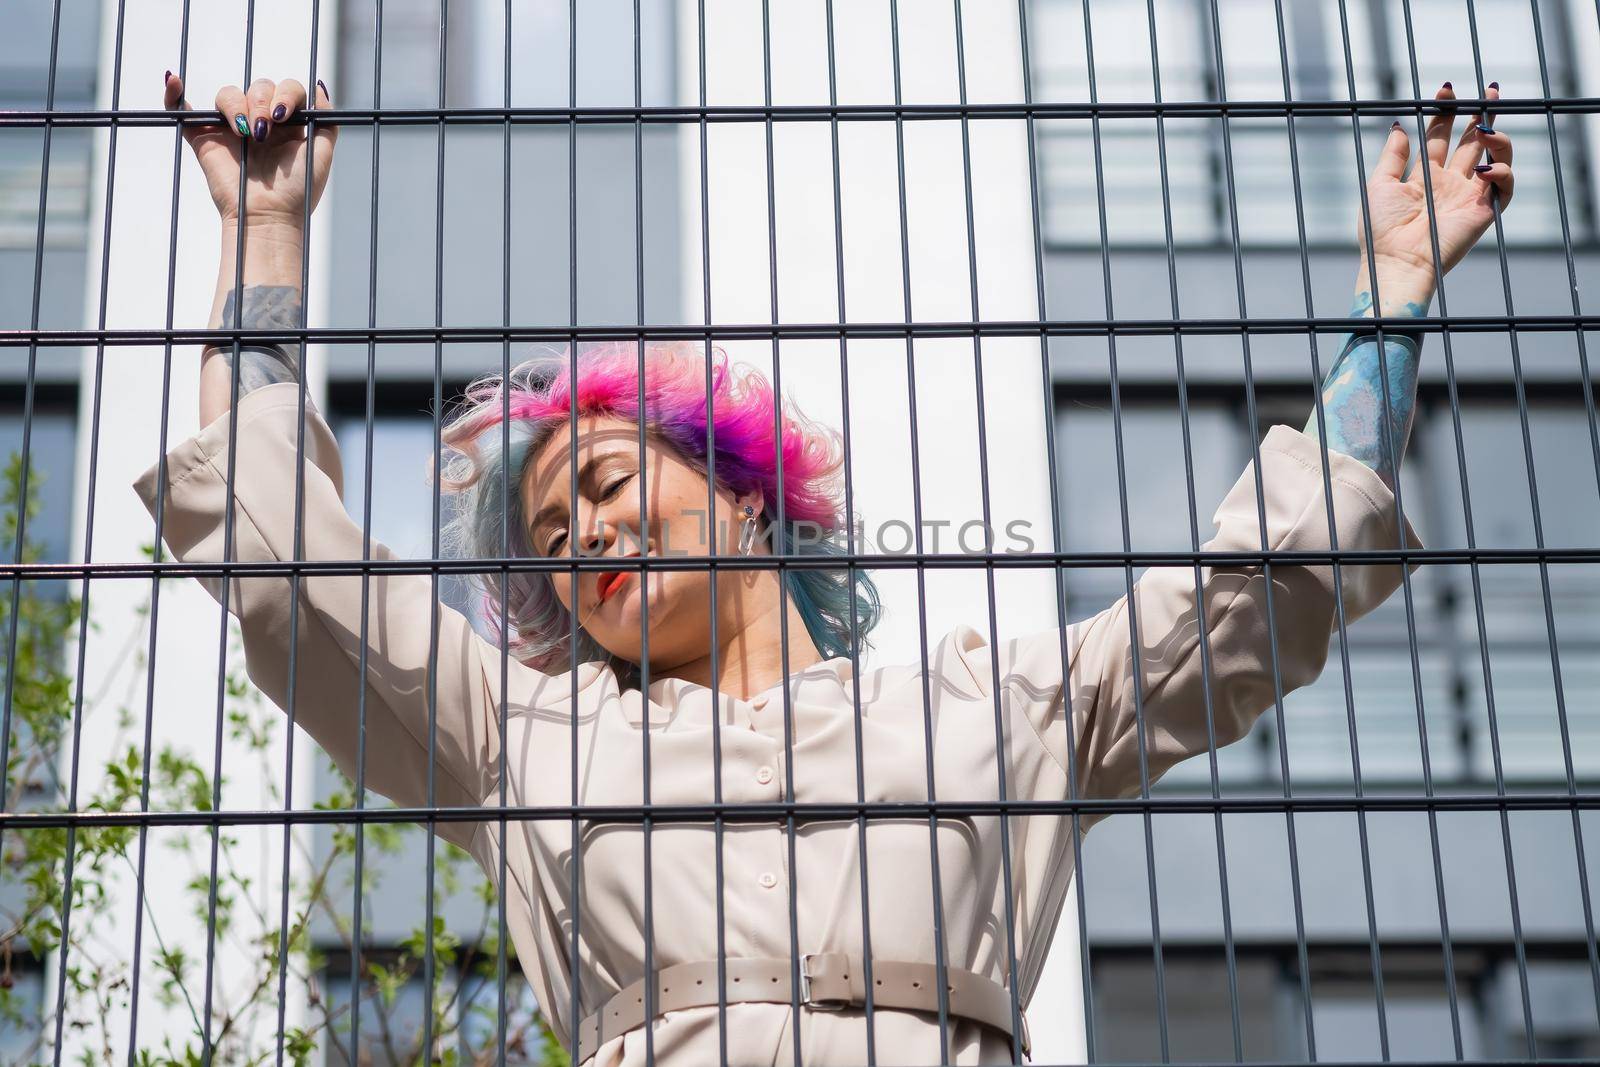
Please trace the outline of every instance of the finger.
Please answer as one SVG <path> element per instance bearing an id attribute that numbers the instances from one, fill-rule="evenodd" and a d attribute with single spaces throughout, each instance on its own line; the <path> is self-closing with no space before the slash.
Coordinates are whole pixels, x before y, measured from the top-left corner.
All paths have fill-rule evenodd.
<path id="1" fill-rule="evenodd" d="M 1443 167 L 1446 162 L 1455 117 L 1453 108 L 1445 108 L 1430 119 L 1426 131 L 1426 154 L 1430 163 L 1435 166 Z M 1445 82 L 1436 94 L 1435 100 L 1452 101 L 1456 98 L 1451 82 Z"/>
<path id="2" fill-rule="evenodd" d="M 270 120 L 275 125 L 283 122 L 304 107 L 306 102 L 306 91 L 304 85 L 297 80 L 291 78 L 278 82 L 271 103 Z"/>
<path id="3" fill-rule="evenodd" d="M 184 98 L 184 86 L 181 77 L 169 70 L 165 72 L 164 80 L 163 105 L 167 110 L 193 111 L 192 105 Z M 195 137 L 204 129 L 199 124 L 186 123 L 180 126 L 180 130 L 187 143 L 193 145 Z"/>
<path id="4" fill-rule="evenodd" d="M 249 108 L 249 127 L 255 140 L 263 143 L 271 131 L 270 112 L 276 86 L 274 82 L 268 79 L 258 79 L 250 85 L 247 96 Z"/>
<path id="5" fill-rule="evenodd" d="M 1403 178 L 1409 158 L 1409 139 L 1400 122 L 1394 121 L 1374 168 L 1374 178 L 1382 178 L 1397 181 Z"/>
<path id="6" fill-rule="evenodd" d="M 228 85 L 219 89 L 215 99 L 215 104 L 225 123 L 241 138 L 249 138 L 248 104 L 244 93 L 238 86 Z"/>
<path id="7" fill-rule="evenodd" d="M 163 107 L 167 109 L 193 110 L 184 98 L 183 94 L 184 88 L 182 78 L 170 70 L 165 72 L 165 77 L 163 97 Z"/>
<path id="8" fill-rule="evenodd" d="M 1463 175 L 1471 174 L 1475 166 L 1482 162 L 1512 162 L 1514 152 L 1511 137 L 1506 133 L 1492 128 L 1480 122 L 1465 131 L 1450 163 L 1451 169 Z M 1487 161 L 1482 158 L 1484 152 L 1488 153 Z"/>
<path id="9" fill-rule="evenodd" d="M 331 148 L 337 139 L 339 127 L 335 124 L 331 123 L 317 122 L 317 140 L 319 147 Z M 321 79 L 317 79 L 317 90 L 314 100 L 314 106 L 318 111 L 332 108 L 330 95 L 326 83 Z"/>
<path id="10" fill-rule="evenodd" d="M 1498 191 L 1502 208 L 1508 205 L 1514 191 L 1514 174 L 1509 164 L 1498 162 L 1481 164 L 1474 168 L 1478 178 L 1483 181 L 1486 198 L 1491 188 Z"/>

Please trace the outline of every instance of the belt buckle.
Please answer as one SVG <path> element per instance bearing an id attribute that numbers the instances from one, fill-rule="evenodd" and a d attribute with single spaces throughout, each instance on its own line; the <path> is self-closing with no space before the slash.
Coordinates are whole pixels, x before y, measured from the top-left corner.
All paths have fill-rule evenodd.
<path id="1" fill-rule="evenodd" d="M 820 954 L 814 953 L 802 954 L 800 962 L 801 992 L 801 1002 L 812 1010 L 834 1012 L 843 1010 L 849 1003 L 847 999 L 832 998 L 828 999 L 817 999 L 812 996 L 811 977 L 809 967 L 811 959 Z"/>

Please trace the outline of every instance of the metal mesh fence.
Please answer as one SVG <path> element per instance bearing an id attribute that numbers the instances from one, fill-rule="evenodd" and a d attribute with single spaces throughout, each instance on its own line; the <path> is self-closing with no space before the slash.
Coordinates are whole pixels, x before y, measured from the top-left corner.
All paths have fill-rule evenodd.
<path id="1" fill-rule="evenodd" d="M 1600 12 L 1565 2 L 1118 0 L 853 4 L 356 2 L 218 7 L 53 1 L 8 11 L 18 70 L 0 108 L 1 442 L 10 447 L 0 808 L 0 1051 L 16 1062 L 588 1062 L 1014 1062 L 1576 1061 L 1600 1054 L 1600 969 L 1590 889 L 1600 734 L 1600 441 L 1582 285 L 1596 270 L 1594 131 Z M 787 425 L 706 420 L 702 518 L 724 513 L 717 464 L 764 440 L 776 469 L 767 550 L 747 555 L 702 530 L 703 551 L 587 559 L 576 529 L 557 553 L 524 552 L 533 500 L 497 512 L 498 550 L 452 555 L 443 462 L 452 406 L 470 379 L 510 381 L 524 351 L 612 345 L 636 354 L 637 405 L 646 410 L 647 345 L 748 359 L 839 431 L 841 527 L 826 554 L 795 549 Z M 1431 170 L 1420 166 L 1437 308 L 1367 319 L 1385 382 L 1398 335 L 1426 343 L 1415 440 L 1384 501 L 1324 433 L 1327 374 L 1353 322 L 1340 304 L 1356 240 L 1377 277 L 1369 180 L 1393 121 L 1417 152 L 1439 114 L 1516 131 L 1518 196 L 1459 272 L 1446 276 Z M 201 195 L 184 132 L 220 122 L 190 60 L 223 19 L 233 78 L 302 77 L 313 104 L 271 126 L 305 153 L 296 197 L 249 167 L 267 140 L 237 137 L 220 287 L 211 325 L 191 326 L 185 198 Z M 710 602 L 638 633 L 636 676 L 585 659 L 575 611 L 560 611 L 567 662 L 538 671 L 510 653 L 509 596 L 535 582 L 572 604 L 619 566 L 638 576 L 638 612 L 680 575 Z M 303 240 L 278 259 L 290 317 L 249 319 L 251 195 L 290 195 Z M 1272 542 L 1289 481 L 1268 428 L 1310 412 L 1306 501 L 1328 545 Z M 230 414 L 189 436 L 185 358 L 222 354 Z M 729 636 L 726 598 L 769 573 L 777 619 L 757 655 Z M 808 570 L 849 589 L 840 654 L 790 663 L 818 634 Z M 192 111 L 157 109 L 123 91 L 163 35 Z M 1241 464 L 1251 544 L 1207 541 L 1207 494 L 1225 491 Z M 849 521 L 893 481 L 903 494 L 904 548 Z M 575 418 L 554 437 L 566 502 L 592 498 Z M 885 584 L 887 647 L 868 656 L 856 595 L 865 576 Z M 1263 614 L 1252 646 L 1228 629 L 1228 576 L 1252 582 Z M 276 392 L 242 373 L 247 352 L 303 353 Z M 1023 552 L 992 544 L 1018 499 L 1046 530 Z M 984 532 L 982 549 L 938 550 L 924 535 L 953 514 Z M 1303 650 L 1313 581 L 1332 588 L 1323 653 Z M 515 456 L 513 392 L 501 389 L 484 444 Z M 1394 543 L 1339 545 L 1353 531 L 1359 492 Z M 303 32 L 297 69 L 268 70 L 255 47 Z M 118 481 L 154 461 L 143 528 Z M 527 469 L 501 463 L 491 501 L 521 498 Z M 1191 609 L 1172 625 L 1154 595 L 1176 576 Z M 343 159 L 314 224 L 319 152 Z M 1195 691 L 1167 702 L 1160 686 L 1192 657 Z M 632 421 L 637 470 L 661 428 Z M 305 460 L 269 479 L 274 444 Z M 58 314 L 59 292 L 77 287 L 86 314 Z M 1088 678 L 1095 640 L 1123 650 Z M 296 724 L 333 755 L 296 750 Z M 663 508 L 637 479 L 638 516 Z"/>

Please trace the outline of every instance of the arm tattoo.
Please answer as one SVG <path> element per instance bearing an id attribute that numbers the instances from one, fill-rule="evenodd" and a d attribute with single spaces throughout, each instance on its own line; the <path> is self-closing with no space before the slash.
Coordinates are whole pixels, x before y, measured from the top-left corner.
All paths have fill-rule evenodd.
<path id="1" fill-rule="evenodd" d="M 242 287 L 242 308 L 238 317 L 241 328 L 296 330 L 300 328 L 301 292 L 297 286 L 256 285 Z M 245 344 L 240 345 L 239 390 L 241 395 L 270 384 L 299 380 L 300 344 Z M 235 302 L 239 289 L 227 293 L 220 326 L 230 327 L 235 319 Z M 231 369 L 233 349 L 228 345 L 216 349 Z"/>
<path id="2" fill-rule="evenodd" d="M 1380 366 L 1379 346 L 1373 328 L 1366 328 L 1348 335 L 1322 386 L 1323 409 L 1327 418 L 1327 446 L 1368 464 L 1391 490 L 1410 434 L 1414 413 L 1421 333 L 1386 330 L 1383 339 L 1383 361 Z M 1369 290 L 1359 293 L 1351 315 L 1361 316 L 1373 306 Z M 1426 314 L 1426 308 L 1409 301 L 1402 314 L 1416 318 Z M 1314 408 L 1303 432 L 1317 434 L 1317 412 Z M 1388 427 L 1384 427 L 1384 392 L 1388 398 Z"/>

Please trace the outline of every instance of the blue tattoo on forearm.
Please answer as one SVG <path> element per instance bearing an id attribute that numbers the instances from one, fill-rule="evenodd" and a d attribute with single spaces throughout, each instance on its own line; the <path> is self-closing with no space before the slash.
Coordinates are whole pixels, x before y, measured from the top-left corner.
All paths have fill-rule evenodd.
<path id="1" fill-rule="evenodd" d="M 238 317 L 242 328 L 293 330 L 300 326 L 301 292 L 298 286 L 247 285 L 242 287 L 243 302 Z M 239 396 L 274 383 L 296 381 L 298 377 L 301 346 L 297 344 L 262 344 L 246 343 L 239 346 Z M 232 326 L 235 318 L 235 300 L 238 290 L 227 292 L 220 322 L 212 326 Z M 233 359 L 231 346 L 218 347 L 217 352 L 231 368 Z"/>
<path id="2" fill-rule="evenodd" d="M 1376 335 L 1369 330 L 1348 335 L 1322 386 L 1323 409 L 1327 418 L 1327 447 L 1351 456 L 1370 466 L 1391 489 L 1410 434 L 1414 414 L 1421 335 L 1385 330 L 1381 366 Z M 1369 290 L 1358 294 L 1351 315 L 1362 316 L 1373 306 Z M 1417 318 L 1426 314 L 1426 308 L 1409 301 L 1402 314 Z M 1314 408 L 1303 432 L 1317 434 L 1317 413 Z M 1385 392 L 1388 398 L 1387 432 L 1383 432 Z"/>

